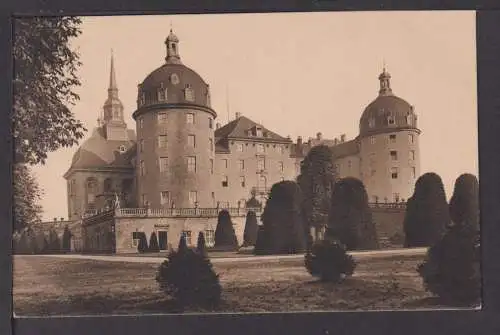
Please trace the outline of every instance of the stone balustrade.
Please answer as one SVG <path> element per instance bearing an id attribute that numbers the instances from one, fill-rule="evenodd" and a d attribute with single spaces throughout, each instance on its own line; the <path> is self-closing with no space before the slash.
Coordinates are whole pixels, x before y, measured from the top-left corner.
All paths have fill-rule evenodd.
<path id="1" fill-rule="evenodd" d="M 164 209 L 152 208 L 148 209 L 144 208 L 118 208 L 115 212 L 115 216 L 120 217 L 146 217 L 144 216 L 153 217 L 217 217 L 221 210 L 227 210 L 231 216 L 246 216 L 248 211 L 253 211 L 259 216 L 262 210 L 259 208 L 170 208 Z"/>

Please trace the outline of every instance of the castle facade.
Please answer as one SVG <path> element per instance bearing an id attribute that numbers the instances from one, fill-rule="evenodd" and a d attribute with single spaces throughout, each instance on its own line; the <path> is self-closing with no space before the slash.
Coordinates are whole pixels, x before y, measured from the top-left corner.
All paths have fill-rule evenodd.
<path id="1" fill-rule="evenodd" d="M 324 139 L 320 133 L 304 142 L 300 136 L 295 142 L 239 114 L 224 126 L 217 121 L 217 113 L 211 106 L 209 84 L 195 71 L 182 63 L 179 50 L 179 39 L 171 30 L 165 42 L 166 50 L 165 63 L 152 72 L 138 85 L 137 108 L 132 114 L 135 123 L 135 131 L 128 128 L 124 120 L 124 108 L 119 98 L 115 71 L 112 56 L 108 94 L 97 126 L 90 137 L 77 150 L 65 175 L 68 191 L 68 216 L 71 221 L 80 220 L 86 215 L 111 206 L 118 200 L 120 208 L 176 209 L 191 208 L 244 208 L 253 196 L 263 203 L 273 184 L 283 180 L 294 180 L 300 172 L 301 161 L 312 147 L 323 143 L 331 148 L 336 170 L 340 177 L 353 176 L 364 182 L 371 203 L 399 203 L 410 197 L 419 174 L 419 130 L 417 126 L 417 116 L 412 105 L 393 94 L 390 81 L 391 75 L 384 69 L 379 77 L 380 86 L 378 95 L 363 111 L 359 120 L 359 135 L 348 141 L 343 134 L 339 139 Z"/>

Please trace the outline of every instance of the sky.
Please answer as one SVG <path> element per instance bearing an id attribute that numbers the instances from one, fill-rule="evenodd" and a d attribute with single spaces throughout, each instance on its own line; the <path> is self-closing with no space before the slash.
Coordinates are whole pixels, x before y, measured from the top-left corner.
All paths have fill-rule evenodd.
<path id="1" fill-rule="evenodd" d="M 80 54 L 82 63 L 79 73 L 82 85 L 76 89 L 81 101 L 71 108 L 76 117 L 84 122 L 89 131 L 85 138 L 90 136 L 107 96 L 111 49 L 113 53 L 120 98 L 124 105 L 128 128 L 136 129 L 131 116 L 136 107 L 137 86 L 151 72 L 163 64 L 166 51 L 164 43 L 171 27 L 180 39 L 179 50 L 183 63 L 196 71 L 210 84 L 212 106 L 218 114 L 217 122 L 224 124 L 238 112 L 284 136 L 309 138 L 321 132 L 324 138 L 333 138 L 345 133 L 348 140 L 358 135 L 360 117 L 364 109 L 378 94 L 379 83 L 377 78 L 385 64 L 392 77 L 391 84 L 394 94 L 414 105 L 419 118 L 420 137 L 421 173 L 434 172 L 441 176 L 448 198 L 452 195 L 454 180 L 464 172 L 478 174 L 478 164 L 475 11 L 421 11 L 417 12 L 349 12 L 189 15 L 83 17 L 82 35 L 71 42 Z M 67 218 L 66 184 L 63 175 L 70 165 L 76 147 L 51 152 L 45 165 L 35 167 L 34 172 L 44 192 L 42 204 L 44 210 L 43 219 Z"/>

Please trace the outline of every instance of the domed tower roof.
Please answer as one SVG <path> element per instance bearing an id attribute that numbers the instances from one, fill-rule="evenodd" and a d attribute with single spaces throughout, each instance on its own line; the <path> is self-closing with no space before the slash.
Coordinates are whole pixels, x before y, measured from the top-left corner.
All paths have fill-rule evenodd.
<path id="1" fill-rule="evenodd" d="M 134 118 L 142 107 L 167 104 L 180 104 L 195 105 L 207 108 L 211 110 L 209 86 L 199 74 L 192 69 L 182 63 L 179 51 L 179 39 L 170 29 L 170 33 L 165 41 L 167 52 L 164 64 L 150 73 L 138 87 L 138 109 L 134 114 Z"/>
<path id="2" fill-rule="evenodd" d="M 378 97 L 369 104 L 365 109 L 360 119 L 360 136 L 362 137 L 387 132 L 391 132 L 403 129 L 414 129 L 418 131 L 417 126 L 417 118 L 413 106 L 403 99 L 393 94 L 390 84 L 391 76 L 384 67 L 383 71 L 379 76 L 380 88 Z"/>

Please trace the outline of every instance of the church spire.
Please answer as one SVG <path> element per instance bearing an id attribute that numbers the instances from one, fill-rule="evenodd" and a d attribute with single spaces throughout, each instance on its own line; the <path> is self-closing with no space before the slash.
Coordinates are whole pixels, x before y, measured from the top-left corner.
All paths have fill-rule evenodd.
<path id="1" fill-rule="evenodd" d="M 391 75 L 386 71 L 385 61 L 384 64 L 382 73 L 380 74 L 378 78 L 380 82 L 380 86 L 379 95 L 381 96 L 392 95 L 392 90 L 390 84 Z"/>
<path id="2" fill-rule="evenodd" d="M 182 64 L 182 63 L 180 59 L 179 49 L 178 47 L 179 41 L 178 37 L 174 34 L 172 28 L 171 28 L 168 36 L 165 42 L 167 51 L 167 54 L 165 59 L 167 63 L 172 64 Z"/>
<path id="3" fill-rule="evenodd" d="M 118 90 L 114 65 L 114 58 L 113 51 L 111 48 L 111 55 L 110 74 L 110 78 L 108 90 L 108 98 L 112 99 L 113 98 L 117 99 L 118 97 Z"/>

